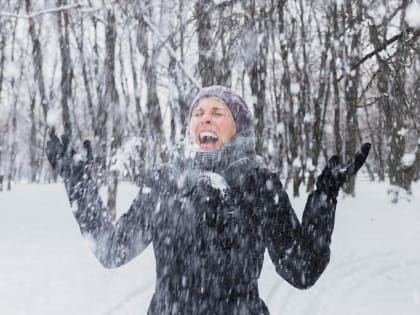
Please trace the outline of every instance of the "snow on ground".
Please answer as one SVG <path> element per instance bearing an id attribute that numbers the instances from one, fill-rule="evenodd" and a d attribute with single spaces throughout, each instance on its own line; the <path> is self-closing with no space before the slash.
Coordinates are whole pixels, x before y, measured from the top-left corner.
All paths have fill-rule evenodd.
<path id="1" fill-rule="evenodd" d="M 16 186 L 12 192 L 0 192 L 0 314 L 27 314 L 34 315 L 67 314 L 93 315 L 100 314 L 145 314 L 153 292 L 154 282 L 154 259 L 151 247 L 127 265 L 115 270 L 107 270 L 101 266 L 90 252 L 80 234 L 67 202 L 63 185 L 21 185 Z M 405 201 L 398 204 L 389 204 L 386 185 L 362 181 L 357 184 L 357 198 L 339 198 L 330 264 L 315 286 L 308 290 L 302 291 L 293 288 L 276 275 L 270 260 L 266 257 L 263 272 L 259 282 L 261 295 L 268 305 L 272 314 L 299 315 L 310 314 L 371 315 L 375 314 L 388 315 L 394 314 L 419 315 L 420 305 L 420 184 L 414 186 L 415 195 L 410 202 Z M 123 183 L 119 197 L 119 209 L 127 209 L 136 193 L 136 187 Z M 305 198 L 291 199 L 298 213 L 303 209 Z"/>

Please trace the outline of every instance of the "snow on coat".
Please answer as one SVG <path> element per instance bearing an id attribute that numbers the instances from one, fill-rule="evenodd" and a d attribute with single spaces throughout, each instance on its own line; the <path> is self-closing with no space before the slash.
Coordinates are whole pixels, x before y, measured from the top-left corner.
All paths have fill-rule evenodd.
<path id="1" fill-rule="evenodd" d="M 75 204 L 75 215 L 83 235 L 89 239 L 96 257 L 106 268 L 115 268 L 128 262 L 142 252 L 149 244 L 153 245 L 156 261 L 157 280 L 155 292 L 149 307 L 148 315 L 191 314 L 237 314 L 246 315 L 269 314 L 267 307 L 259 297 L 257 281 L 260 275 L 266 248 L 279 275 L 295 287 L 303 289 L 312 286 L 329 263 L 331 234 L 333 229 L 336 200 L 319 191 L 310 193 L 300 224 L 277 175 L 267 169 L 255 154 L 253 132 L 245 129 L 219 150 L 211 152 L 197 152 L 193 157 L 184 150 L 171 162 L 148 174 L 136 198 L 128 211 L 114 225 L 108 218 L 94 181 L 86 180 L 69 189 L 71 199 Z"/>

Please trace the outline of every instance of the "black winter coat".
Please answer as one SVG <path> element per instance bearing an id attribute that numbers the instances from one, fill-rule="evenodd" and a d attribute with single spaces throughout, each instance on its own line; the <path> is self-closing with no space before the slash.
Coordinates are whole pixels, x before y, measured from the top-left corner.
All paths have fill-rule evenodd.
<path id="1" fill-rule="evenodd" d="M 202 159 L 182 159 L 166 165 L 148 175 L 130 209 L 114 224 L 104 215 L 105 211 L 93 181 L 86 180 L 69 189 L 70 199 L 77 204 L 75 215 L 83 235 L 95 241 L 94 253 L 105 267 L 114 268 L 126 263 L 139 254 L 152 242 L 155 254 L 157 278 L 155 292 L 148 311 L 148 315 L 190 314 L 195 315 L 233 314 L 250 315 L 269 314 L 264 302 L 259 298 L 257 281 L 260 275 L 266 248 L 279 275 L 297 288 L 307 288 L 314 284 L 329 262 L 331 234 L 333 229 L 336 200 L 329 198 L 323 191 L 314 191 L 309 196 L 300 224 L 277 175 L 259 163 L 253 148 L 247 151 L 241 141 L 234 141 L 230 149 L 224 151 L 223 160 L 205 157 Z"/>

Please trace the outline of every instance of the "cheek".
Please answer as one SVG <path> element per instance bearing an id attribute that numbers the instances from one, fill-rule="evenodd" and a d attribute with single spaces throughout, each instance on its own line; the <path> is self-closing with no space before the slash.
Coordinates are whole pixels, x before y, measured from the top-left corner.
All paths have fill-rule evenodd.
<path id="1" fill-rule="evenodd" d="M 196 119 L 191 119 L 188 129 L 189 129 L 188 133 L 189 133 L 191 141 L 193 141 L 193 143 L 196 139 L 196 133 L 198 124 L 197 123 L 195 120 Z"/>
<path id="2" fill-rule="evenodd" d="M 219 129 L 223 138 L 229 138 L 233 136 L 234 131 L 234 127 L 230 119 L 224 119 L 219 122 Z"/>

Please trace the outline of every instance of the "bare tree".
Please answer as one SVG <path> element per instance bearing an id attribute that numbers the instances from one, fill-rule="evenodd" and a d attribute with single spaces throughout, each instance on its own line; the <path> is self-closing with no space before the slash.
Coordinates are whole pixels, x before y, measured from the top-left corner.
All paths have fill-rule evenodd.
<path id="1" fill-rule="evenodd" d="M 258 7 L 256 1 L 250 1 L 244 5 L 248 13 L 247 20 L 245 24 L 249 31 L 247 44 L 251 47 L 250 53 L 245 60 L 245 67 L 249 76 L 252 99 L 256 124 L 256 151 L 259 153 L 263 152 L 264 134 L 265 119 L 264 115 L 266 104 L 266 88 L 267 66 L 268 45 L 267 20 L 266 6 Z"/>
<path id="2" fill-rule="evenodd" d="M 116 216 L 116 200 L 118 185 L 118 181 L 119 171 L 115 168 L 112 167 L 113 159 L 122 142 L 122 118 L 119 100 L 119 96 L 116 88 L 115 79 L 115 52 L 117 39 L 116 20 L 115 14 L 112 10 L 108 10 L 107 15 L 106 36 L 106 55 L 104 73 L 105 71 L 105 89 L 102 101 L 106 104 L 106 109 L 113 109 L 112 122 L 112 127 L 110 147 L 110 169 L 106 169 L 110 174 L 108 185 L 108 195 L 107 206 L 111 220 L 115 220 Z"/>
<path id="3" fill-rule="evenodd" d="M 59 36 L 59 42 L 61 57 L 61 99 L 62 117 L 64 129 L 64 133 L 70 137 L 71 137 L 72 133 L 72 127 L 70 115 L 69 103 L 72 97 L 72 80 L 73 76 L 71 55 L 70 54 L 69 31 L 69 16 L 67 11 L 62 11 L 57 14 L 57 20 Z M 57 6 L 68 5 L 67 0 L 57 0 Z"/>

